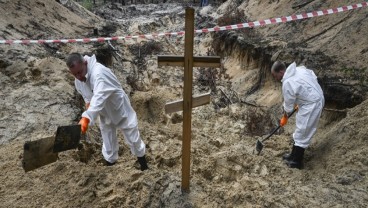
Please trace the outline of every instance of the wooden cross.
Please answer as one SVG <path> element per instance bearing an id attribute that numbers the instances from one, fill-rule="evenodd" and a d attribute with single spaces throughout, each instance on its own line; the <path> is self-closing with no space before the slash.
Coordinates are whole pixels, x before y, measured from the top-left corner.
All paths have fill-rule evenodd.
<path id="1" fill-rule="evenodd" d="M 191 120 L 192 108 L 207 104 L 210 102 L 210 93 L 205 94 L 198 96 L 192 97 L 193 71 L 193 67 L 221 67 L 221 62 L 220 57 L 193 57 L 194 31 L 194 8 L 186 8 L 185 19 L 185 52 L 184 56 L 158 56 L 158 66 L 180 66 L 184 67 L 184 99 L 166 104 L 165 109 L 166 113 L 170 113 L 183 110 L 183 133 L 182 156 L 182 191 L 189 192 L 190 174 L 190 162 L 191 140 Z"/>

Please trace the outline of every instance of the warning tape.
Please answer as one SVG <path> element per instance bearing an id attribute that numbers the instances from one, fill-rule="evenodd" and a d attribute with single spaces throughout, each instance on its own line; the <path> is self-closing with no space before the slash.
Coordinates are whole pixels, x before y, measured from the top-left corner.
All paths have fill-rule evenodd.
<path id="1" fill-rule="evenodd" d="M 275 18 L 251 22 L 243 23 L 232 25 L 210 28 L 199 29 L 195 30 L 195 33 L 204 33 L 221 31 L 237 29 L 246 28 L 251 28 L 255 27 L 288 22 L 293 21 L 315 17 L 327 15 L 334 14 L 347 11 L 356 9 L 366 7 L 368 6 L 368 2 L 362 2 L 364 3 L 351 4 L 353 5 L 338 7 L 339 8 L 328 9 L 306 13 L 292 15 L 290 16 Z M 112 41 L 121 40 L 125 40 L 143 38 L 149 39 L 152 38 L 156 38 L 164 36 L 178 36 L 186 34 L 183 30 L 179 32 L 166 32 L 162 33 L 141 35 L 129 36 L 104 37 L 94 38 L 69 39 L 49 40 L 0 40 L 0 44 L 30 44 L 59 43 L 75 43 L 79 42 L 83 43 L 96 42 Z"/>

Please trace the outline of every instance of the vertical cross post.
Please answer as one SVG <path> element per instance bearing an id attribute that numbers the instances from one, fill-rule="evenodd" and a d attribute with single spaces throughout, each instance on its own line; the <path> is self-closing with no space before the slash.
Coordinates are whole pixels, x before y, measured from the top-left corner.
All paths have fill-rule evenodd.
<path id="1" fill-rule="evenodd" d="M 171 113 L 183 110 L 183 133 L 182 156 L 182 192 L 189 192 L 190 178 L 190 164 L 191 142 L 191 120 L 192 108 L 201 106 L 210 103 L 210 93 L 208 93 L 192 97 L 193 71 L 193 67 L 221 67 L 221 60 L 219 56 L 209 57 L 193 56 L 194 36 L 194 8 L 187 8 L 185 18 L 185 51 L 184 56 L 158 56 L 158 66 L 179 66 L 184 67 L 184 96 L 183 100 L 167 103 L 165 106 L 165 113 Z"/>
<path id="2" fill-rule="evenodd" d="M 183 134 L 182 157 L 182 191 L 189 191 L 190 171 L 190 163 L 191 141 L 191 125 L 192 103 L 192 93 L 193 71 L 193 59 L 194 25 L 194 8 L 186 8 L 185 19 L 185 43 L 184 66 L 184 88 L 183 111 Z"/>

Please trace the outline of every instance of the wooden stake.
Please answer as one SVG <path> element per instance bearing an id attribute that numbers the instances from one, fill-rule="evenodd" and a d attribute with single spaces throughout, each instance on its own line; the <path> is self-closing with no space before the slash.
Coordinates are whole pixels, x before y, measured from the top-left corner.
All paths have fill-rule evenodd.
<path id="1" fill-rule="evenodd" d="M 191 125 L 192 103 L 192 96 L 193 62 L 193 54 L 194 32 L 194 8 L 186 8 L 185 23 L 185 44 L 184 67 L 184 89 L 183 112 L 183 134 L 182 157 L 182 191 L 189 192 L 190 178 L 190 163 L 191 141 Z"/>
<path id="2" fill-rule="evenodd" d="M 194 8 L 186 8 L 185 27 L 185 52 L 184 56 L 158 56 L 158 66 L 184 66 L 184 99 L 181 101 L 177 101 L 169 103 L 164 107 L 167 113 L 177 112 L 175 111 L 183 110 L 183 134 L 182 157 L 182 192 L 189 192 L 190 178 L 190 163 L 191 141 L 191 118 L 192 108 L 209 103 L 210 101 L 210 93 L 202 95 L 192 98 L 193 71 L 193 67 L 221 67 L 221 61 L 219 56 L 211 57 L 207 56 L 203 57 L 193 57 L 194 31 Z"/>

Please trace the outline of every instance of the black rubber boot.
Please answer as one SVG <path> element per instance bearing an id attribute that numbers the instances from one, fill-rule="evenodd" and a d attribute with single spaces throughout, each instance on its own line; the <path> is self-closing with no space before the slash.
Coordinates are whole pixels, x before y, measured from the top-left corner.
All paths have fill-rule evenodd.
<path id="1" fill-rule="evenodd" d="M 283 155 L 282 159 L 286 161 L 291 161 L 293 158 L 295 154 L 295 148 L 296 150 L 295 145 L 293 145 L 291 153 L 287 153 L 284 155 Z"/>
<path id="2" fill-rule="evenodd" d="M 148 168 L 147 162 L 145 156 L 141 157 L 138 157 L 138 161 L 141 167 L 141 169 L 140 167 L 141 171 L 147 170 Z"/>
<path id="3" fill-rule="evenodd" d="M 116 162 L 112 163 L 105 160 L 105 161 L 104 165 L 107 166 L 112 166 L 116 164 Z"/>
<path id="4" fill-rule="evenodd" d="M 293 168 L 302 169 L 303 167 L 303 161 L 304 153 L 305 149 L 301 147 L 297 146 L 293 146 L 294 151 L 293 158 L 292 156 L 291 160 L 285 160 L 285 161 L 288 166 L 288 167 Z"/>

